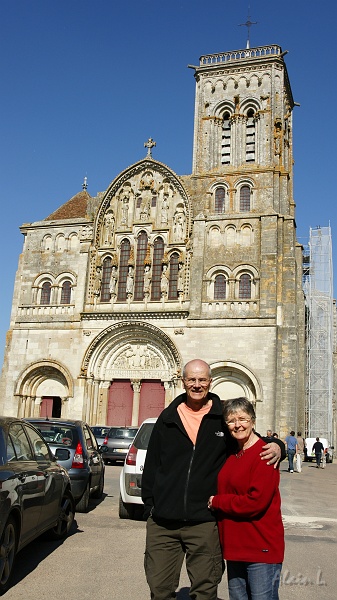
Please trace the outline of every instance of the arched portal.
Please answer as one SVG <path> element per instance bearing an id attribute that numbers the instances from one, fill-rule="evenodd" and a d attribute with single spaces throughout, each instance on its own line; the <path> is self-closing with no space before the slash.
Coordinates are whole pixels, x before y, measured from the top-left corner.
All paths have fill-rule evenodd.
<path id="1" fill-rule="evenodd" d="M 69 397 L 73 397 L 73 380 L 67 369 L 61 364 L 55 361 L 45 360 L 30 364 L 19 376 L 14 394 L 18 397 L 18 406 L 17 417 L 36 417 L 40 416 L 61 417 L 67 417 L 67 405 L 66 401 Z"/>
<path id="2" fill-rule="evenodd" d="M 175 395 L 175 391 L 182 368 L 182 362 L 179 352 L 170 338 L 158 328 L 145 322 L 122 321 L 107 328 L 94 339 L 87 351 L 82 364 L 82 377 L 86 379 L 85 402 L 87 409 L 86 419 L 92 424 L 99 422 L 111 425 L 139 425 L 141 421 L 148 417 L 158 416 L 162 409 L 169 404 Z"/>
<path id="3" fill-rule="evenodd" d="M 255 374 L 243 364 L 230 361 L 223 361 L 211 365 L 213 382 L 212 385 L 212 391 L 218 395 L 223 400 L 227 400 L 231 398 L 246 396 L 254 405 L 258 402 L 262 400 L 262 391 L 260 383 Z"/>

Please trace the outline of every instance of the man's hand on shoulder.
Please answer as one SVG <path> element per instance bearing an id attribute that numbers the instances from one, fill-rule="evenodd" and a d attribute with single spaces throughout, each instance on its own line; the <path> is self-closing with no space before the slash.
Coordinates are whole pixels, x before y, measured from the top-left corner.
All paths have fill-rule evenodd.
<path id="1" fill-rule="evenodd" d="M 270 442 L 263 446 L 263 450 L 260 454 L 262 460 L 266 460 L 268 465 L 274 465 L 274 468 L 277 468 L 279 463 L 281 459 L 281 449 L 278 443 L 274 442 Z"/>

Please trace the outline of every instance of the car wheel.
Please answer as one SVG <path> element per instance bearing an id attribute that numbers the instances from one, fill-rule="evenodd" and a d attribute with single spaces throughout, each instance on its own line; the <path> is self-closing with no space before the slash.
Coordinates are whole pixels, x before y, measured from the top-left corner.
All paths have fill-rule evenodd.
<path id="1" fill-rule="evenodd" d="M 75 503 L 72 494 L 67 490 L 64 494 L 61 503 L 59 516 L 57 524 L 54 527 L 47 531 L 47 535 L 49 539 L 60 540 L 64 538 L 68 535 L 73 523 L 75 514 Z"/>
<path id="2" fill-rule="evenodd" d="M 126 519 L 133 519 L 134 515 L 134 507 L 133 505 L 124 503 L 121 496 L 119 498 L 119 518 Z"/>
<path id="3" fill-rule="evenodd" d="M 100 477 L 100 479 L 99 484 L 97 489 L 92 493 L 92 498 L 98 499 L 102 498 L 104 487 L 104 475 L 103 470 Z"/>
<path id="4" fill-rule="evenodd" d="M 90 490 L 90 486 L 89 482 L 88 482 L 83 495 L 79 501 L 76 505 L 76 510 L 79 512 L 83 512 L 81 513 L 87 512 L 89 503 Z"/>
<path id="5" fill-rule="evenodd" d="M 4 528 L 0 543 L 0 594 L 2 595 L 8 589 L 14 564 L 17 545 L 17 529 L 16 524 L 13 518 L 9 517 Z"/>

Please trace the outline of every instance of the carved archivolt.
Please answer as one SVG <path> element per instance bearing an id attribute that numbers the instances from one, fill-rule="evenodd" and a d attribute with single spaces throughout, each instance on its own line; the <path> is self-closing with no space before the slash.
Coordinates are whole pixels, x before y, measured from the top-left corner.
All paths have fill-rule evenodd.
<path id="1" fill-rule="evenodd" d="M 83 360 L 81 371 L 82 376 L 91 377 L 102 380 L 112 380 L 116 378 L 160 379 L 164 381 L 169 381 L 178 378 L 182 368 L 182 360 L 180 354 L 172 341 L 163 331 L 152 325 L 142 322 L 130 322 L 124 321 L 109 327 L 100 333 L 91 343 Z"/>

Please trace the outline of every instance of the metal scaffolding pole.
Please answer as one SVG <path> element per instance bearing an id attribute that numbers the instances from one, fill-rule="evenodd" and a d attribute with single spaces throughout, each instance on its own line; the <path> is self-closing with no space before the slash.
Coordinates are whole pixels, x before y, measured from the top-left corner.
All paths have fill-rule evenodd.
<path id="1" fill-rule="evenodd" d="M 307 380 L 306 433 L 308 437 L 324 437 L 331 443 L 333 434 L 332 424 L 333 412 L 333 280 L 331 226 L 310 230 L 309 253 L 304 254 L 304 289 L 306 301 Z"/>

